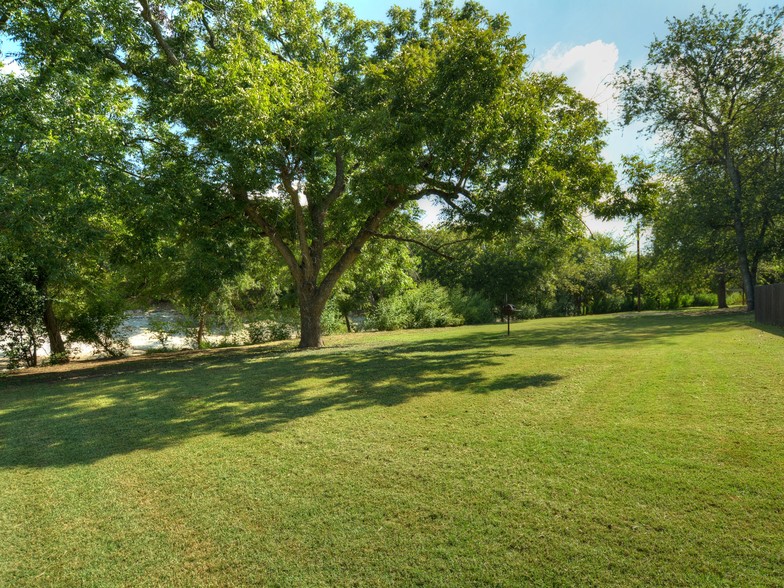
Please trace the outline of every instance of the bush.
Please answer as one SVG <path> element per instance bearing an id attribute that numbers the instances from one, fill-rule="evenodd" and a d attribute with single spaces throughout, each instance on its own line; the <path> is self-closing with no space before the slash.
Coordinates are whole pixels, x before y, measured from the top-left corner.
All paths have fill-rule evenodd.
<path id="1" fill-rule="evenodd" d="M 44 298 L 35 286 L 35 272 L 22 261 L 0 257 L 0 349 L 4 350 L 10 370 L 23 366 L 32 367 L 37 365 L 38 352 L 45 339 L 45 330 L 41 319 L 44 307 Z"/>
<path id="2" fill-rule="evenodd" d="M 45 340 L 45 332 L 42 324 L 38 322 L 26 327 L 10 327 L 0 330 L 0 348 L 4 351 L 7 361 L 7 368 L 13 370 L 23 366 L 28 367 L 35 367 L 37 363 L 37 353 Z"/>
<path id="3" fill-rule="evenodd" d="M 413 289 L 389 298 L 381 300 L 369 317 L 369 327 L 381 330 L 388 330 L 426 328 L 463 325 L 463 317 L 455 316 L 450 305 L 449 295 L 446 289 L 433 282 L 424 282 Z"/>
<path id="4" fill-rule="evenodd" d="M 70 353 L 67 351 L 60 353 L 54 353 L 48 356 L 44 362 L 44 365 L 49 365 L 49 366 L 65 364 L 69 362 L 71 358 Z"/>
<path id="5" fill-rule="evenodd" d="M 736 306 L 745 304 L 744 297 L 742 292 L 734 292 L 729 294 L 727 298 L 727 302 L 728 306 Z"/>
<path id="6" fill-rule="evenodd" d="M 339 310 L 337 303 L 331 300 L 327 305 L 321 317 L 321 326 L 322 334 L 327 335 L 345 331 L 346 329 L 344 320 Z"/>
<path id="7" fill-rule="evenodd" d="M 538 315 L 538 311 L 537 306 L 533 304 L 526 303 L 516 307 L 517 311 L 515 314 L 514 318 L 526 320 L 536 318 Z"/>
<path id="8" fill-rule="evenodd" d="M 182 333 L 190 346 L 195 349 L 204 349 L 209 348 L 209 344 L 206 339 L 207 331 L 206 325 L 204 326 L 201 341 L 199 339 L 199 333 L 200 319 L 189 316 L 183 316 L 174 322 L 174 324 L 171 329 L 172 333 Z"/>
<path id="9" fill-rule="evenodd" d="M 250 344 L 259 344 L 274 341 L 288 340 L 296 336 L 298 332 L 296 325 L 292 316 L 286 316 L 280 313 L 271 318 L 257 318 L 246 325 L 247 341 Z"/>
<path id="10" fill-rule="evenodd" d="M 492 303 L 479 293 L 471 291 L 464 291 L 458 288 L 449 292 L 449 303 L 454 315 L 464 319 L 465 324 L 481 324 L 490 323 L 495 320 L 495 315 Z"/>
<path id="11" fill-rule="evenodd" d="M 702 307 L 707 306 L 714 307 L 718 306 L 718 298 L 716 294 L 710 293 L 699 293 L 693 296 L 693 297 L 691 306 L 695 306 Z"/>
<path id="12" fill-rule="evenodd" d="M 609 294 L 600 297 L 595 301 L 591 308 L 591 314 L 603 314 L 619 312 L 625 309 L 626 297 L 620 294 Z"/>

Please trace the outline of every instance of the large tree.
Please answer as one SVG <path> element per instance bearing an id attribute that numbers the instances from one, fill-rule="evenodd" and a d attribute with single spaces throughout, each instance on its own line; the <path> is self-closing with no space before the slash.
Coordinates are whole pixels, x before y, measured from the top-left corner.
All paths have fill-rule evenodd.
<path id="1" fill-rule="evenodd" d="M 636 70 L 627 67 L 619 82 L 626 121 L 637 119 L 649 122 L 649 130 L 658 137 L 671 160 L 685 170 L 695 166 L 709 166 L 721 171 L 726 188 L 714 192 L 712 205 L 731 218 L 737 263 L 742 276 L 749 309 L 753 309 L 757 267 L 772 246 L 771 229 L 784 212 L 784 186 L 782 168 L 784 153 L 784 52 L 781 39 L 784 11 L 777 7 L 753 16 L 746 7 L 740 7 L 732 16 L 704 8 L 701 12 L 685 19 L 668 19 L 668 35 L 651 43 L 646 67 Z"/>
<path id="2" fill-rule="evenodd" d="M 42 1 L 20 4 L 5 15 L 7 30 L 21 42 L 30 62 L 45 63 L 54 52 L 67 55 L 75 64 L 111 63 L 116 77 L 133 87 L 150 135 L 175 137 L 203 171 L 200 180 L 230 214 L 242 215 L 274 246 L 292 275 L 299 300 L 302 348 L 320 346 L 320 316 L 339 279 L 354 263 L 369 240 L 385 235 L 399 215 L 410 215 L 421 197 L 438 197 L 468 224 L 511 228 L 523 217 L 542 214 L 554 219 L 575 213 L 598 198 L 613 176 L 600 157 L 604 127 L 593 104 L 557 78 L 527 75 L 524 38 L 510 35 L 508 17 L 491 15 L 475 1 L 458 8 L 449 0 L 424 1 L 421 13 L 392 7 L 387 23 L 358 20 L 350 8 L 330 3 L 319 9 L 315 0 L 235 0 L 224 2 L 125 0 Z"/>

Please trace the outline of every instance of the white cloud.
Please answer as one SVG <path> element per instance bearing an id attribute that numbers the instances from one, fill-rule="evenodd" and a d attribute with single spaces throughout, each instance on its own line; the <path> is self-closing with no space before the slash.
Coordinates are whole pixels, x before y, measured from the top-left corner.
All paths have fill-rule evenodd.
<path id="1" fill-rule="evenodd" d="M 619 57 L 618 47 L 613 43 L 606 43 L 600 40 L 572 47 L 556 44 L 540 57 L 534 61 L 532 69 L 536 71 L 548 72 L 559 75 L 565 75 L 569 84 L 585 96 L 598 104 L 600 112 L 609 123 L 614 123 L 618 117 L 618 102 L 611 85 L 615 75 Z M 586 212 L 583 219 L 587 227 L 594 233 L 604 233 L 631 242 L 628 238 L 628 226 L 621 220 L 603 221 Z M 605 148 L 605 155 L 611 159 L 619 159 L 613 149 Z M 608 140 L 608 147 L 617 142 L 617 138 L 610 136 Z"/>
<path id="2" fill-rule="evenodd" d="M 443 206 L 437 198 L 426 197 L 419 200 L 418 204 L 423 213 L 422 217 L 419 220 L 420 225 L 427 228 L 437 225 L 440 221 L 440 216 Z"/>
<path id="3" fill-rule="evenodd" d="M 588 98 L 598 103 L 602 114 L 607 120 L 614 121 L 617 105 L 611 85 L 619 58 L 618 47 L 613 43 L 608 43 L 598 40 L 587 44 L 570 47 L 558 43 L 533 62 L 533 70 L 565 75 L 570 84 Z"/>

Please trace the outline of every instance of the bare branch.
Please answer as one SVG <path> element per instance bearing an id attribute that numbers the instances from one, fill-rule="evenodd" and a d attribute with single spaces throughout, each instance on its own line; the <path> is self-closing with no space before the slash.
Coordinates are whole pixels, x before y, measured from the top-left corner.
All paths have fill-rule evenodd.
<path id="1" fill-rule="evenodd" d="M 136 179 L 143 180 L 147 179 L 147 177 L 136 173 L 130 170 L 105 159 L 98 157 L 92 157 L 88 155 L 84 158 L 90 162 L 100 164 L 125 174 Z"/>
<path id="2" fill-rule="evenodd" d="M 440 251 L 439 248 L 435 248 L 427 244 L 415 239 L 394 235 L 379 233 L 371 230 L 372 235 L 379 238 L 384 239 L 415 244 L 424 248 L 439 256 L 449 260 L 454 260 L 454 258 Z"/>

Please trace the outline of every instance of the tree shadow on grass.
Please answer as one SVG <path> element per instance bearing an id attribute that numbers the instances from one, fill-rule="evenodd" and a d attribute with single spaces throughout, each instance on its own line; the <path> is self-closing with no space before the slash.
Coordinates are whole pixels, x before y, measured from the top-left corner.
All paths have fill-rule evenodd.
<path id="1" fill-rule="evenodd" d="M 507 336 L 506 325 L 498 325 L 496 332 L 473 333 L 457 338 L 427 341 L 418 344 L 419 350 L 436 351 L 450 349 L 486 349 L 491 347 L 499 349 L 536 347 L 540 348 L 570 346 L 612 347 L 631 346 L 639 343 L 676 344 L 675 338 L 686 336 L 726 331 L 736 329 L 739 324 L 753 324 L 753 314 L 732 309 L 722 310 L 622 313 L 609 315 L 578 317 L 570 320 L 556 319 L 542 319 L 512 323 L 511 334 Z"/>
<path id="2" fill-rule="evenodd" d="M 14 385 L 0 395 L 0 467 L 58 467 L 88 463 L 142 449 L 159 450 L 200 434 L 243 435 L 272 431 L 287 423 L 330 410 L 355 410 L 373 407 L 392 407 L 419 396 L 448 392 L 478 394 L 553 386 L 561 377 L 555 374 L 508 374 L 500 378 L 486 378 L 479 366 L 498 365 L 504 356 L 488 350 L 420 349 L 419 344 L 408 347 L 298 352 L 259 356 L 258 350 L 245 349 L 194 357 L 130 363 L 118 371 L 116 366 L 98 366 L 99 378 L 89 369 L 67 371 L 57 382 Z"/>
<path id="3" fill-rule="evenodd" d="M 440 331 L 430 339 L 406 344 L 379 344 L 369 349 L 351 347 L 312 352 L 261 351 L 257 348 L 244 348 L 79 367 L 64 372 L 9 378 L 7 390 L 0 392 L 0 467 L 57 467 L 88 463 L 142 449 L 161 449 L 198 435 L 213 433 L 240 435 L 273 431 L 284 424 L 327 411 L 396 406 L 418 396 L 442 393 L 490 394 L 502 391 L 515 392 L 551 387 L 563 377 L 552 373 L 530 373 L 531 366 L 524 361 L 518 371 L 505 368 L 502 377 L 487 378 L 485 368 L 509 363 L 509 356 L 520 357 L 519 349 L 534 347 L 634 345 L 643 342 L 668 345 L 674 337 L 733 329 L 752 320 L 748 315 L 736 313 L 676 313 L 668 315 L 643 313 L 600 317 L 571 321 L 534 321 L 516 324 L 511 337 L 491 326 L 470 331 Z"/>

